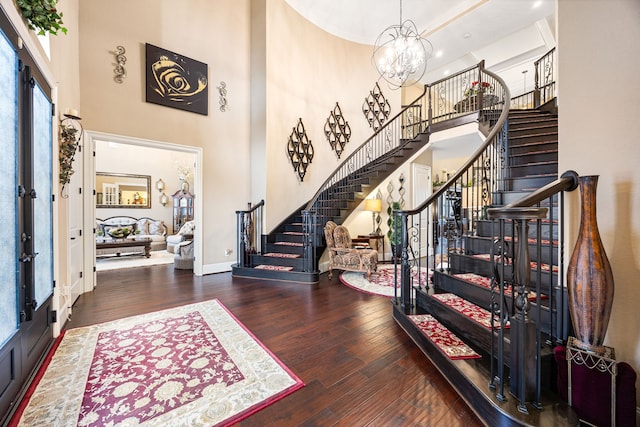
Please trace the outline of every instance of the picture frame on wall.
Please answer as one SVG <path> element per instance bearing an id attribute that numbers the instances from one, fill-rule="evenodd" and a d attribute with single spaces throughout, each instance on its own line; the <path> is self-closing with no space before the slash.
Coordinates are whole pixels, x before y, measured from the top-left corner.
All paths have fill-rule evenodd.
<path id="1" fill-rule="evenodd" d="M 184 110 L 208 116 L 208 68 L 207 64 L 150 44 L 146 42 L 145 46 L 146 64 L 146 102 Z"/>

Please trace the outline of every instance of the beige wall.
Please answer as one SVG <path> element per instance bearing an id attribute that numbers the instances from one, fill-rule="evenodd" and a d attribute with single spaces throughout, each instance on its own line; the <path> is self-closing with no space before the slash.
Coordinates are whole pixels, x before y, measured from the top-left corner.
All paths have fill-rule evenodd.
<path id="1" fill-rule="evenodd" d="M 198 193 L 197 203 L 202 203 L 203 265 L 233 261 L 224 255 L 224 248 L 235 248 L 235 211 L 245 206 L 250 194 L 249 171 L 249 76 L 249 2 L 242 0 L 194 1 L 178 3 L 166 0 L 144 0 L 133 2 L 121 0 L 106 2 L 92 0 L 82 2 L 80 12 L 80 59 L 82 112 L 85 129 L 100 132 L 203 148 L 202 164 L 203 188 Z M 209 80 L 209 114 L 205 116 L 145 102 L 144 48 L 146 42 L 208 64 Z M 121 85 L 114 82 L 114 49 L 119 45 L 125 47 L 127 77 Z M 219 110 L 217 87 L 222 80 L 227 84 L 229 108 L 224 113 Z"/>
<path id="2" fill-rule="evenodd" d="M 559 171 L 572 169 L 583 175 L 600 175 L 597 194 L 598 227 L 613 270 L 615 289 L 613 309 L 605 344 L 615 348 L 617 360 L 629 363 L 640 373 L 640 322 L 638 314 L 640 305 L 640 224 L 637 217 L 640 210 L 640 125 L 637 95 L 640 91 L 638 72 L 640 68 L 640 3 L 636 0 L 558 0 L 559 113 Z M 573 249 L 579 223 L 579 195 L 576 191 L 569 194 L 569 225 L 567 233 L 569 245 L 565 250 L 568 257 Z"/>
<path id="3" fill-rule="evenodd" d="M 340 39 L 314 26 L 299 15 L 282 0 L 268 0 L 266 13 L 267 31 L 267 69 L 266 112 L 267 116 L 266 151 L 267 231 L 271 229 L 301 205 L 306 204 L 325 180 L 350 153 L 373 134 L 362 112 L 362 104 L 378 77 L 370 61 L 372 48 Z M 300 182 L 291 165 L 286 150 L 288 138 L 300 117 L 315 150 L 315 156 L 307 171 L 304 181 Z M 351 126 L 352 136 L 339 160 L 330 146 L 324 134 L 324 124 L 337 101 L 340 105 L 343 115 Z M 385 83 L 381 83 L 382 92 L 390 99 L 393 115 L 400 111 L 400 90 L 390 90 Z"/>

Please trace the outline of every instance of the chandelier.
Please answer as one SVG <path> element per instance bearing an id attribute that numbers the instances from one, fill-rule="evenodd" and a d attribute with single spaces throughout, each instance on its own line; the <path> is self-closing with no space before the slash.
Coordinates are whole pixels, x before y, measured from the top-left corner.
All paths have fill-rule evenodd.
<path id="1" fill-rule="evenodd" d="M 433 46 L 429 41 L 421 37 L 414 22 L 410 20 L 402 21 L 402 0 L 400 0 L 400 25 L 390 25 L 377 37 L 372 57 L 372 61 L 381 77 L 385 79 L 391 87 L 398 88 L 412 84 L 421 79 L 426 70 L 427 61 L 432 54 Z"/>

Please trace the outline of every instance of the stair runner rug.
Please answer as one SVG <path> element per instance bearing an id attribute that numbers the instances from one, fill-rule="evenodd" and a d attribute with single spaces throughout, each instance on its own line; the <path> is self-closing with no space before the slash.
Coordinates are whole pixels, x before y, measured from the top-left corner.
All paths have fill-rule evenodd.
<path id="1" fill-rule="evenodd" d="M 433 294 L 432 297 L 438 300 L 442 303 L 455 310 L 484 327 L 491 330 L 491 313 L 487 310 L 470 302 L 459 296 L 451 293 L 443 293 L 441 294 Z M 499 328 L 499 318 L 496 318 L 494 325 L 495 328 Z M 505 324 L 505 328 L 509 328 L 509 323 Z"/>
<path id="2" fill-rule="evenodd" d="M 491 288 L 491 279 L 487 277 L 475 274 L 476 273 L 460 273 L 456 274 L 452 274 L 451 276 L 482 287 L 489 289 Z M 530 290 L 528 294 L 528 298 L 531 302 L 536 300 L 536 293 Z M 511 289 L 505 287 L 505 295 L 509 296 L 513 295 Z M 548 299 L 548 295 L 541 295 L 541 299 Z"/>
<path id="3" fill-rule="evenodd" d="M 9 426 L 106 426 L 113 425 L 178 426 L 224 426 L 231 425 L 303 387 L 303 382 L 297 377 L 262 344 L 217 300 L 199 303 L 66 331 L 49 364 L 44 370 L 28 403 L 17 411 Z"/>
<path id="4" fill-rule="evenodd" d="M 289 258 L 298 258 L 301 256 L 298 254 L 286 253 L 282 253 L 275 252 L 271 253 L 267 253 L 263 255 L 269 257 Z"/>
<path id="5" fill-rule="evenodd" d="M 277 271 L 290 271 L 294 269 L 295 268 L 290 266 L 270 265 L 258 265 L 253 268 L 258 269 Z"/>
<path id="6" fill-rule="evenodd" d="M 347 286 L 366 293 L 390 297 L 394 297 L 395 279 L 395 269 L 394 265 L 379 265 L 377 267 L 377 272 L 371 274 L 371 278 L 367 279 L 366 273 L 358 272 L 349 272 L 345 271 L 340 274 L 340 281 Z M 424 287 L 433 273 L 431 271 L 427 276 L 426 268 L 422 267 L 420 277 L 418 276 L 416 267 L 412 269 L 412 278 L 414 286 L 418 286 L 418 280 L 420 280 L 420 285 Z"/>
<path id="7" fill-rule="evenodd" d="M 491 260 L 491 255 L 489 254 L 473 254 L 472 257 L 485 260 Z M 542 263 L 541 266 L 541 270 L 544 271 L 550 271 L 550 267 L 552 267 L 548 264 Z M 530 262 L 531 268 L 532 269 L 533 269 L 537 270 L 538 266 L 537 262 L 532 261 Z M 553 265 L 553 272 L 559 272 L 558 267 L 557 265 Z M 497 254 L 495 257 L 496 261 L 498 261 L 499 257 Z M 508 260 L 510 260 L 509 257 Z"/>
<path id="8" fill-rule="evenodd" d="M 481 358 L 481 356 L 450 331 L 446 328 L 433 317 L 427 314 L 409 315 L 408 317 L 433 344 L 440 349 L 441 352 L 450 359 L 454 360 L 459 359 L 466 359 Z"/>

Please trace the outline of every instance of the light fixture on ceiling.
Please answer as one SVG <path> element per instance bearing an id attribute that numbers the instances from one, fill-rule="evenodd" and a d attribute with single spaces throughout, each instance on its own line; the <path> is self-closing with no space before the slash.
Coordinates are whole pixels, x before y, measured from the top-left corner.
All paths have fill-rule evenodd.
<path id="1" fill-rule="evenodd" d="M 429 41 L 421 37 L 414 22 L 410 20 L 402 21 L 402 0 L 400 0 L 400 24 L 390 26 L 380 33 L 376 40 L 372 57 L 372 61 L 381 77 L 385 79 L 391 87 L 398 88 L 412 84 L 420 80 L 426 71 L 427 60 L 431 57 L 433 46 Z"/>

